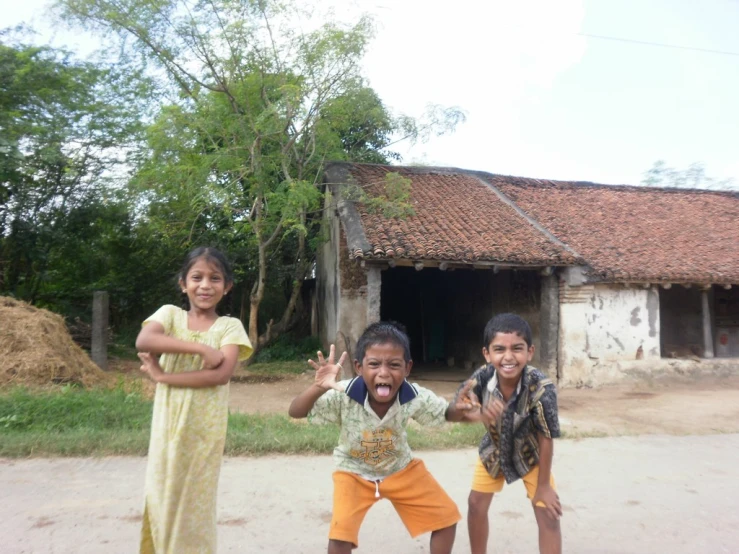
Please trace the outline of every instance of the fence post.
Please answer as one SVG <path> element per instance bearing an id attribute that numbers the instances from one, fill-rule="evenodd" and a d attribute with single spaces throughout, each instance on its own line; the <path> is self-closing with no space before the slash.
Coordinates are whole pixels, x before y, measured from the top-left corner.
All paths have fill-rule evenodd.
<path id="1" fill-rule="evenodd" d="M 107 291 L 95 291 L 93 297 L 92 335 L 91 352 L 91 356 L 94 363 L 104 370 L 108 369 L 107 343 L 108 327 L 109 300 Z"/>

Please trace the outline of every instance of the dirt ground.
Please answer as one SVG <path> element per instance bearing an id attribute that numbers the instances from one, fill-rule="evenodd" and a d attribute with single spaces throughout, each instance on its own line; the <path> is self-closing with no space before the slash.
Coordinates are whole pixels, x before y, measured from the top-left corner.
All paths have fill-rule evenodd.
<path id="1" fill-rule="evenodd" d="M 560 418 L 562 429 L 571 437 L 652 434 L 702 434 L 739 432 L 739 368 L 736 375 L 695 379 L 680 378 L 651 382 L 636 382 L 593 389 L 563 389 L 559 391 Z M 269 382 L 236 382 L 231 384 L 231 410 L 249 413 L 286 413 L 291 400 L 311 383 L 312 376 L 306 373 L 295 377 Z M 450 400 L 458 387 L 458 376 L 447 373 L 435 372 L 412 374 L 409 380 L 432 390 Z"/>
<path id="2" fill-rule="evenodd" d="M 556 441 L 554 470 L 564 511 L 562 520 L 564 552 L 590 554 L 655 554 L 734 553 L 739 542 L 739 501 L 735 484 L 739 479 L 735 455 L 739 450 L 739 376 L 633 383 L 596 389 L 566 389 L 559 391 L 560 417 L 564 432 L 577 440 Z M 0 550 L 5 554 L 124 554 L 138 550 L 146 459 L 141 457 L 112 457 L 108 458 L 0 460 Z M 331 456 L 269 456 L 258 458 L 225 458 L 219 488 L 219 553 L 307 554 L 325 551 L 332 496 Z M 536 524 L 521 483 L 513 483 L 495 498 L 491 512 L 491 537 L 488 551 L 497 554 L 522 554 L 536 551 Z M 389 502 L 380 501 L 369 513 L 361 529 L 357 554 L 388 551 L 401 554 L 428 552 L 428 535 L 410 539 Z M 286 412 L 290 400 L 310 383 L 313 376 L 308 374 L 266 382 L 252 377 L 231 385 L 231 409 L 247 412 Z M 476 454 L 475 448 L 454 451 L 418 453 L 466 517 L 469 485 Z M 457 387 L 456 376 L 418 373 L 410 379 L 450 399 Z M 464 518 L 458 526 L 455 553 L 470 552 Z"/>
<path id="3" fill-rule="evenodd" d="M 739 542 L 739 497 L 736 493 L 739 435 L 719 435 L 614 437 L 556 441 L 554 470 L 564 511 L 562 522 L 564 552 L 571 554 L 701 554 L 736 553 Z M 142 457 L 113 457 L 109 458 L 0 460 L 0 551 L 7 554 L 129 554 L 138 550 L 146 459 Z M 326 552 L 332 493 L 331 456 L 270 456 L 259 458 L 225 458 L 221 474 L 218 502 L 218 554 L 310 554 Z M 490 515 L 489 554 L 530 554 L 536 551 L 536 523 L 521 483 L 514 483 L 495 496 Z M 388 501 L 380 500 L 369 512 L 360 531 L 358 554 L 394 553 L 401 554 L 428 552 L 428 535 L 411 539 Z M 473 448 L 455 451 L 419 453 L 421 458 L 466 516 L 469 487 L 476 454 Z M 458 526 L 454 552 L 460 554 L 470 552 L 464 519 Z"/>

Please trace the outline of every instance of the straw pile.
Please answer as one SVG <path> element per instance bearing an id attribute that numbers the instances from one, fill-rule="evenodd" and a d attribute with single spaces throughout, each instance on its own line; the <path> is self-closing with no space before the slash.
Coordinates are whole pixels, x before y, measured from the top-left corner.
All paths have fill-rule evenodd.
<path id="1" fill-rule="evenodd" d="M 0 296 L 0 387 L 12 385 L 44 385 L 66 383 L 73 383 L 88 387 L 95 385 L 108 383 L 112 378 L 95 365 L 84 350 L 75 344 L 70 335 L 61 316 L 14 299 Z"/>

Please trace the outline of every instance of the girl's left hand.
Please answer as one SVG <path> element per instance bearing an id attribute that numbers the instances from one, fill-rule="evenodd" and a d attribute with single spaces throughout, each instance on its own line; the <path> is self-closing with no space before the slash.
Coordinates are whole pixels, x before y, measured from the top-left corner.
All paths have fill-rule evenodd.
<path id="1" fill-rule="evenodd" d="M 156 382 L 158 382 L 160 377 L 163 373 L 158 361 L 151 353 L 145 352 L 139 352 L 138 356 L 142 363 L 140 370 L 146 373 Z"/>

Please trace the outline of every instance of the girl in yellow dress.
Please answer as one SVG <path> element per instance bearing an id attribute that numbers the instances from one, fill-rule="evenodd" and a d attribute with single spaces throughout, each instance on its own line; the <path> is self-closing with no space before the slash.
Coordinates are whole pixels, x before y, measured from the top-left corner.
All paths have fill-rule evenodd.
<path id="1" fill-rule="evenodd" d="M 153 412 L 146 478 L 144 513 L 140 554 L 216 554 L 216 502 L 218 481 L 227 430 L 229 381 L 238 362 L 246 359 L 252 354 L 252 347 L 240 319 L 217 315 L 217 306 L 233 286 L 233 273 L 224 255 L 216 249 L 200 247 L 189 253 L 178 282 L 187 300 L 187 310 L 171 305 L 163 306 L 144 322 L 136 341 L 143 369 L 157 383 Z"/>

